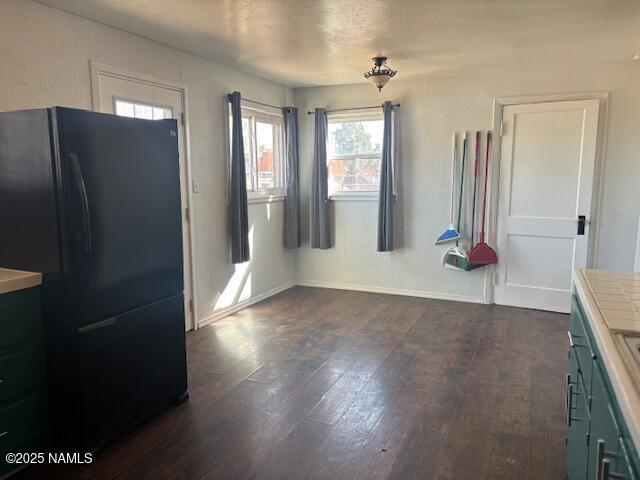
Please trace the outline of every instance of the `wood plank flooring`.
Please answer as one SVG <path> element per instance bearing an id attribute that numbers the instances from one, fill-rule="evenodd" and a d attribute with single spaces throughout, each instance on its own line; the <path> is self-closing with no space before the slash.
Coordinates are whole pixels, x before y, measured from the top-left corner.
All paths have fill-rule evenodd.
<path id="1" fill-rule="evenodd" d="M 190 400 L 184 405 L 173 407 L 98 454 L 93 465 L 68 469 L 37 467 L 24 471 L 21 478 L 120 479 L 459 479 L 564 479 L 564 374 L 566 370 L 568 316 L 537 311 L 358 292 L 296 287 L 187 336 Z"/>

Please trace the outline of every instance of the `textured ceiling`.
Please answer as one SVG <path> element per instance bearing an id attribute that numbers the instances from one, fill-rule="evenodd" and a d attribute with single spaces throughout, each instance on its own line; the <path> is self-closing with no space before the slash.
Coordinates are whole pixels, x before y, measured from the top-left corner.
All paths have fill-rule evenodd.
<path id="1" fill-rule="evenodd" d="M 486 69 L 553 65 L 569 61 L 573 63 L 629 60 L 640 51 L 640 1 L 636 0 L 38 0 L 45 4 L 125 30 L 287 85 L 302 86 L 363 82 L 362 73 L 370 67 L 370 57 L 380 54 L 388 55 L 390 66 L 399 70 L 398 78 L 417 74 L 453 73 Z"/>

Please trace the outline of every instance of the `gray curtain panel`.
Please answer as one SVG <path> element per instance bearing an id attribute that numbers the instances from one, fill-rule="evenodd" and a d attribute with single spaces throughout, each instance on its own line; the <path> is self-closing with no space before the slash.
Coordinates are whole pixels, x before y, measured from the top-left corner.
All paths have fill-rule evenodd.
<path id="1" fill-rule="evenodd" d="M 231 106 L 232 122 L 231 143 L 230 187 L 228 216 L 232 263 L 236 264 L 245 262 L 250 259 L 248 228 L 248 208 L 247 201 L 246 180 L 241 111 L 241 94 L 237 91 L 227 96 Z"/>
<path id="2" fill-rule="evenodd" d="M 311 192 L 311 213 L 310 217 L 311 225 L 311 248 L 326 249 L 331 248 L 331 243 L 329 223 L 328 185 L 327 154 L 326 150 L 328 123 L 325 109 L 319 108 L 315 108 L 315 126 L 314 149 Z"/>
<path id="3" fill-rule="evenodd" d="M 392 105 L 390 101 L 385 101 L 383 105 L 384 124 L 380 180 L 378 214 L 377 251 L 382 252 L 393 251 L 393 222 L 394 218 L 393 205 L 394 201 L 393 196 L 393 145 L 392 136 L 393 132 L 392 125 Z"/>
<path id="4" fill-rule="evenodd" d="M 283 108 L 285 140 L 286 150 L 285 149 L 286 161 L 286 191 L 284 219 L 284 248 L 295 249 L 301 246 L 300 221 L 299 188 L 298 145 L 298 113 L 297 108 L 289 107 Z"/>

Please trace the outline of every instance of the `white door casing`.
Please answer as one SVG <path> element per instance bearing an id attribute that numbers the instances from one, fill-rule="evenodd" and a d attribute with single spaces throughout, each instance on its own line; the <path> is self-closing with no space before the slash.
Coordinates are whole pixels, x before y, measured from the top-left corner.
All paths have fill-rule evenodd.
<path id="1" fill-rule="evenodd" d="M 571 284 L 573 268 L 585 268 L 587 264 L 599 114 L 599 100 L 571 100 L 505 106 L 502 111 L 503 133 L 501 140 L 497 232 L 497 248 L 499 259 L 494 289 L 494 303 L 562 312 L 570 312 Z M 578 215 L 586 215 L 585 235 L 577 235 Z"/>
<path id="2" fill-rule="evenodd" d="M 185 87 L 137 73 L 125 71 L 121 69 L 91 62 L 92 80 L 93 106 L 94 110 L 106 113 L 115 113 L 115 99 L 147 104 L 165 108 L 170 108 L 178 124 L 178 130 L 180 183 L 182 212 L 184 287 L 185 315 L 185 330 L 190 330 L 197 327 L 194 295 L 195 287 L 193 273 L 193 238 L 191 216 L 190 168 L 188 154 L 188 144 L 185 120 L 186 93 Z"/>

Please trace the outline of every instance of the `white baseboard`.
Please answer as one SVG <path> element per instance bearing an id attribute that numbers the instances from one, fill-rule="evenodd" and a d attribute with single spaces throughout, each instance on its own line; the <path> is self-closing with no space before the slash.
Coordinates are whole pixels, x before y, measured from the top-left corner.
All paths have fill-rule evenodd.
<path id="1" fill-rule="evenodd" d="M 424 298 L 445 300 L 472 303 L 485 303 L 483 298 L 436 292 L 379 287 L 374 286 L 334 282 L 316 281 L 298 281 L 296 284 L 300 286 L 337 289 L 398 295 Z"/>
<path id="2" fill-rule="evenodd" d="M 236 312 L 277 294 L 296 286 L 296 282 L 288 282 L 282 285 L 261 294 L 241 301 L 231 306 L 216 311 L 211 315 L 198 321 L 198 328 L 202 327 L 228 316 Z"/>
<path id="3" fill-rule="evenodd" d="M 401 289 L 335 282 L 313 281 L 300 281 L 296 282 L 289 282 L 256 296 L 244 300 L 233 305 L 217 311 L 212 315 L 200 320 L 198 323 L 199 328 L 207 325 L 228 316 L 263 300 L 296 286 L 325 288 L 387 294 L 425 298 L 472 303 L 484 303 L 483 298 L 435 292 Z"/>

